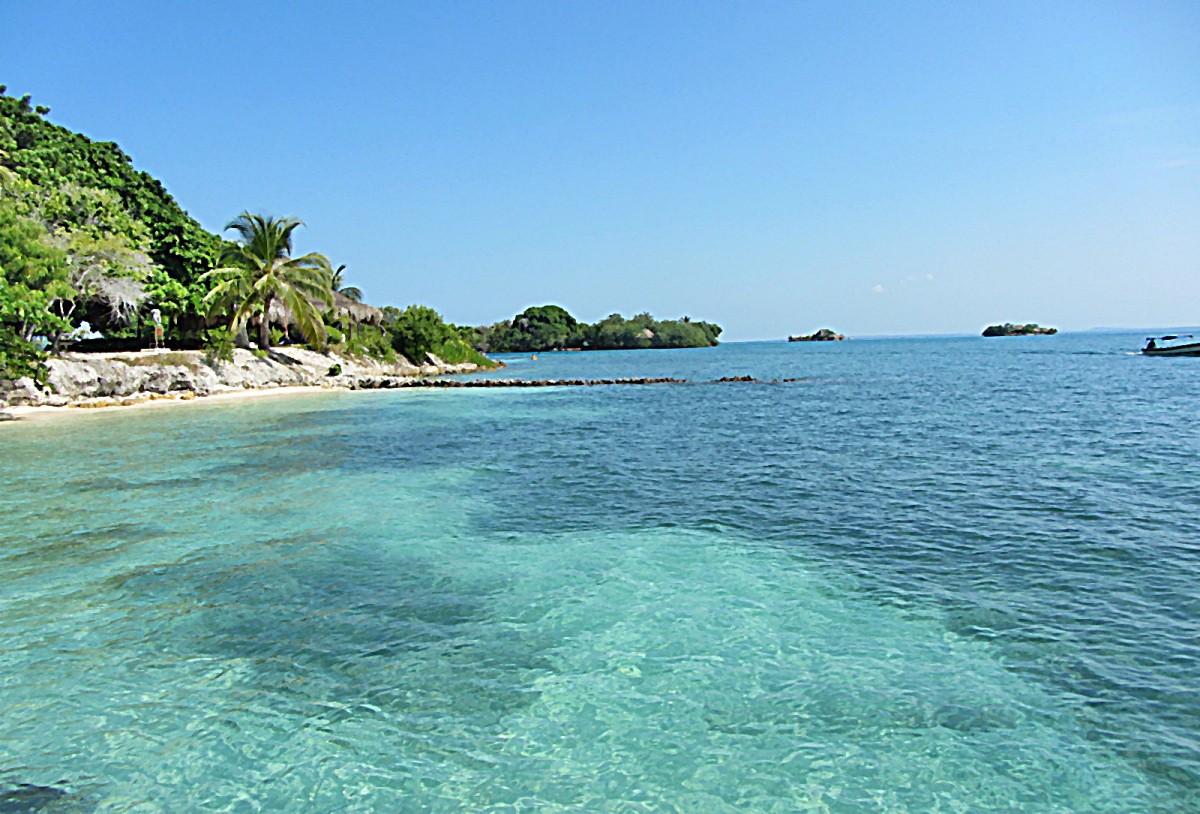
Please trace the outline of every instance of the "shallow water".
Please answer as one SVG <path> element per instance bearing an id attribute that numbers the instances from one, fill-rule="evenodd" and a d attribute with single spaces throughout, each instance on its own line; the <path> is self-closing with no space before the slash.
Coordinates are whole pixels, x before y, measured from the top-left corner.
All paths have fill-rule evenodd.
<path id="1" fill-rule="evenodd" d="M 1196 361 L 1131 356 L 1140 336 L 1097 334 L 1009 339 L 856 340 L 834 345 L 737 344 L 702 350 L 516 356 L 502 375 L 540 378 L 638 376 L 805 378 L 799 383 L 327 394 L 25 422 L 0 429 L 0 712 L 0 809 L 53 811 L 484 811 L 1200 811 L 1200 569 Z"/>

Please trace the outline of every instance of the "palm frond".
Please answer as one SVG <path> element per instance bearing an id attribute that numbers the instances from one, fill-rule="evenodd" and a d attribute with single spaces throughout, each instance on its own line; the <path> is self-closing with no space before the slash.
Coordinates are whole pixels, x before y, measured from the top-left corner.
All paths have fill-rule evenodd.
<path id="1" fill-rule="evenodd" d="M 237 329 L 257 313 L 265 325 L 281 319 L 294 322 L 309 340 L 319 345 L 324 343 L 326 334 L 318 303 L 331 301 L 331 265 L 327 257 L 315 252 L 292 258 L 293 233 L 303 223 L 295 218 L 278 218 L 244 212 L 225 227 L 237 233 L 238 240 L 221 253 L 221 267 L 205 274 L 201 278 L 213 281 L 214 286 L 205 298 L 205 304 L 212 309 L 232 310 L 231 327 Z"/>
<path id="2" fill-rule="evenodd" d="M 276 293 L 289 310 L 295 323 L 308 340 L 319 347 L 324 345 L 327 335 L 320 308 L 307 296 L 303 292 L 292 286 L 284 286 Z"/>

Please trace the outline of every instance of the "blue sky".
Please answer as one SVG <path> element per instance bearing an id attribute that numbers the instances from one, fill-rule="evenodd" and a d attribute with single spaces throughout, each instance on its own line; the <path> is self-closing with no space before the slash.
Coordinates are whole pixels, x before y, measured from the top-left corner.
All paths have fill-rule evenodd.
<path id="1" fill-rule="evenodd" d="M 828 325 L 851 335 L 974 332 L 993 321 L 1037 321 L 1066 328 L 1197 324 L 1200 312 L 1200 4 L 1193 2 L 854 2 L 234 3 L 87 3 L 26 1 L 6 4 L 0 34 L 0 82 L 51 107 L 51 120 L 122 147 L 213 231 L 244 209 L 301 217 L 307 223 L 299 248 L 326 252 L 378 304 L 428 303 L 459 323 L 495 322 L 533 304 L 560 303 L 584 320 L 640 311 L 717 320 L 729 339 L 775 338 Z"/>

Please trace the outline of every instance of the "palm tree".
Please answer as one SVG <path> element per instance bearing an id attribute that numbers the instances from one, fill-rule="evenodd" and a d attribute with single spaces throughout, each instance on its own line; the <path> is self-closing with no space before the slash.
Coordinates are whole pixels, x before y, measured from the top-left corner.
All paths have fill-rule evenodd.
<path id="1" fill-rule="evenodd" d="M 270 345 L 271 305 L 277 302 L 285 307 L 307 339 L 318 346 L 324 344 L 326 332 L 320 308 L 313 301 L 330 301 L 330 263 L 324 255 L 312 253 L 292 258 L 292 232 L 303 223 L 295 218 L 277 218 L 244 212 L 224 227 L 237 233 L 236 242 L 223 248 L 219 267 L 202 276 L 215 281 L 215 286 L 205 298 L 205 304 L 212 310 L 223 308 L 231 311 L 229 330 L 236 334 L 256 313 L 259 318 L 259 349 L 266 350 Z"/>
<path id="2" fill-rule="evenodd" d="M 347 266 L 342 263 L 331 275 L 331 286 L 332 290 L 355 302 L 361 302 L 363 297 L 363 292 L 359 288 L 352 286 L 343 286 L 344 280 L 342 275 Z"/>

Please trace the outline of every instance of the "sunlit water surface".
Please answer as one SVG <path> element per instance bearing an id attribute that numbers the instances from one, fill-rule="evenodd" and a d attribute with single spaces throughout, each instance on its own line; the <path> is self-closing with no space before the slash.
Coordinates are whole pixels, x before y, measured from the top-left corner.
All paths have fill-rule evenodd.
<path id="1" fill-rule="evenodd" d="M 1018 339 L 855 340 L 833 345 L 735 344 L 713 350 L 518 356 L 502 375 L 547 378 L 651 375 L 801 377 L 801 383 L 346 393 L 81 416 L 0 426 L 0 811 L 878 811 L 1193 812 L 1200 809 L 1199 361 L 1130 356 L 1140 337 L 1099 334 Z"/>

